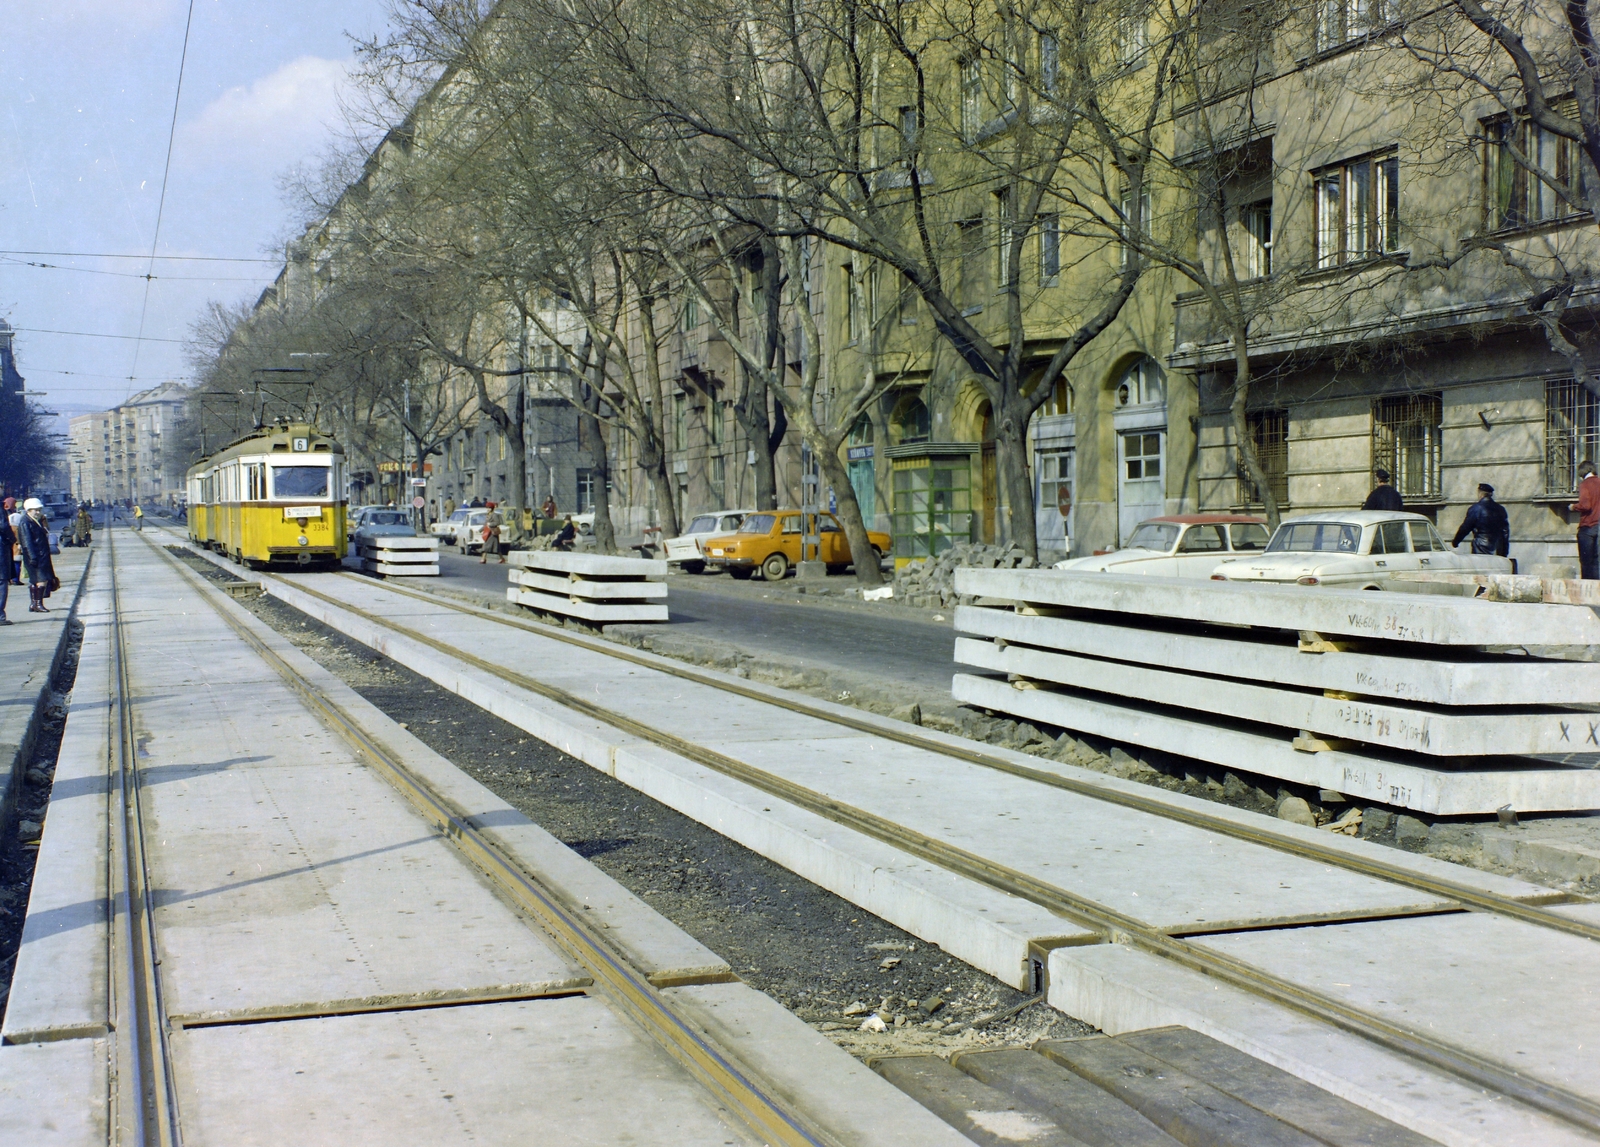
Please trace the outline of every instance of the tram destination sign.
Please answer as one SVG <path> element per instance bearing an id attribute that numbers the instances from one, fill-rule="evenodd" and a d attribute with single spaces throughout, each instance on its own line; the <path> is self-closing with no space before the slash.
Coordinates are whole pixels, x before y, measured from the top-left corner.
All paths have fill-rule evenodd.
<path id="1" fill-rule="evenodd" d="M 309 506 L 307 507 L 285 507 L 283 514 L 285 519 L 306 518 L 321 518 L 322 506 Z"/>

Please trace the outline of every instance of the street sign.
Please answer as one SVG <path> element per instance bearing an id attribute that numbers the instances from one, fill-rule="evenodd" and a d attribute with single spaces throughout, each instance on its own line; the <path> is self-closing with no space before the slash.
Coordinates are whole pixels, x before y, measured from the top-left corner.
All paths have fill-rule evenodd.
<path id="1" fill-rule="evenodd" d="M 426 504 L 425 498 L 419 496 L 412 499 L 412 506 L 417 509 L 422 509 Z"/>
<path id="2" fill-rule="evenodd" d="M 1070 513 L 1072 501 L 1070 487 L 1064 482 L 1058 486 L 1058 502 L 1057 506 L 1059 514 L 1065 519 Z"/>
<path id="3" fill-rule="evenodd" d="M 425 488 L 427 483 L 425 479 L 412 478 L 409 483 L 415 488 Z"/>

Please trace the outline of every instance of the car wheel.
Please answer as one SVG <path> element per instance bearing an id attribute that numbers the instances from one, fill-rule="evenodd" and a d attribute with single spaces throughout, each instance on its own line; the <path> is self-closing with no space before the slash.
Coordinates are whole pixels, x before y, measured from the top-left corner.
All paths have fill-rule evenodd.
<path id="1" fill-rule="evenodd" d="M 881 566 L 883 555 L 880 549 L 875 544 L 872 548 L 874 558 Z"/>
<path id="2" fill-rule="evenodd" d="M 685 573 L 693 575 L 697 575 L 703 573 L 707 567 L 705 561 L 686 561 L 682 563 L 682 568 Z"/>
<path id="3" fill-rule="evenodd" d="M 770 582 L 779 582 L 787 575 L 789 564 L 785 555 L 778 553 L 768 556 L 763 562 L 761 568 L 764 579 Z"/>
<path id="4" fill-rule="evenodd" d="M 734 567 L 730 567 L 728 571 L 731 577 L 737 580 L 750 580 L 755 570 L 748 568 Z"/>

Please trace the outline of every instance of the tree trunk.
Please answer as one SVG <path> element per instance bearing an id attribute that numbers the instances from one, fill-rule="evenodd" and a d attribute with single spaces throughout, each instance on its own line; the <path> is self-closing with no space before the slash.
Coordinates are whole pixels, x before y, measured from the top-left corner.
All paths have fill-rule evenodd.
<path id="1" fill-rule="evenodd" d="M 874 553 L 853 487 L 850 482 L 847 468 L 838 456 L 838 443 L 824 443 L 819 451 L 815 445 L 813 450 L 823 476 L 834 491 L 837 504 L 836 514 L 843 526 L 849 545 L 857 579 L 864 588 L 882 586 L 883 579 L 879 563 Z"/>
<path id="2" fill-rule="evenodd" d="M 599 394 L 585 384 L 577 383 L 587 395 L 580 406 L 579 421 L 580 445 L 588 444 L 594 488 L 594 521 L 593 528 L 597 550 L 604 554 L 616 553 L 615 531 L 610 514 L 609 502 L 610 468 L 602 424 L 596 413 L 599 403 Z"/>
<path id="3" fill-rule="evenodd" d="M 997 538 L 997 542 L 1017 544 L 1030 557 L 1037 560 L 1038 554 L 1034 500 L 1029 477 L 1027 432 L 1028 416 L 1005 404 L 1005 395 L 1016 395 L 1015 404 L 1023 401 L 1019 386 L 1002 387 L 1002 403 L 991 402 L 994 420 L 998 493 L 1006 503 L 1005 528 L 1009 537 Z"/>
<path id="4" fill-rule="evenodd" d="M 738 367 L 740 386 L 733 407 L 737 422 L 745 432 L 750 449 L 754 456 L 754 474 L 755 494 L 753 508 L 760 510 L 778 509 L 775 477 L 774 454 L 784 432 L 781 427 L 774 436 L 772 423 L 768 415 L 768 389 L 766 383 L 741 361 Z M 779 416 L 784 416 L 780 403 Z"/>
<path id="5" fill-rule="evenodd" d="M 1240 465 L 1244 468 L 1262 501 L 1270 533 L 1276 531 L 1280 518 L 1280 510 L 1266 474 L 1260 464 L 1248 423 L 1247 406 L 1251 381 L 1247 332 L 1236 328 L 1233 335 L 1235 353 L 1236 375 L 1230 409 Z"/>

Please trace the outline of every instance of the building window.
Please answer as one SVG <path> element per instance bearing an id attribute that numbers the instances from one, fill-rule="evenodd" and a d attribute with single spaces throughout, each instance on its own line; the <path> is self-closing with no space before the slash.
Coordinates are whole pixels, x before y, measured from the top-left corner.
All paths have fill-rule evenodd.
<path id="1" fill-rule="evenodd" d="M 1393 152 L 1365 157 L 1313 172 L 1316 214 L 1317 267 L 1328 268 L 1366 260 L 1399 249 L 1398 207 L 1399 199 L 1397 155 Z"/>
<path id="2" fill-rule="evenodd" d="M 903 161 L 910 163 L 916 152 L 918 141 L 918 114 L 915 106 L 903 106 L 898 109 L 899 139 L 900 154 Z"/>
<path id="3" fill-rule="evenodd" d="M 677 452 L 684 452 L 687 447 L 687 395 L 680 391 L 674 393 L 672 397 L 672 423 L 673 449 Z"/>
<path id="4" fill-rule="evenodd" d="M 994 193 L 997 227 L 997 248 L 998 268 L 997 285 L 1002 291 L 1009 286 L 1011 273 L 1011 249 L 1013 235 L 1010 189 L 1003 189 Z"/>
<path id="5" fill-rule="evenodd" d="M 1288 504 L 1288 418 L 1286 410 L 1256 411 L 1247 415 L 1247 423 L 1258 461 L 1267 478 L 1269 487 L 1280 509 Z M 1238 503 L 1247 506 L 1264 504 L 1241 456 L 1236 462 L 1238 482 Z"/>
<path id="6" fill-rule="evenodd" d="M 1572 379 L 1562 379 L 1546 382 L 1545 478 L 1545 492 L 1555 494 L 1575 493 L 1577 485 L 1577 465 L 1583 461 L 1600 459 L 1600 400 L 1583 384 Z"/>
<path id="7" fill-rule="evenodd" d="M 1138 62 L 1148 49 L 1148 14 L 1141 4 L 1136 3 L 1116 21 L 1115 32 L 1116 40 L 1115 47 L 1117 62 L 1123 65 L 1130 65 Z"/>
<path id="8" fill-rule="evenodd" d="M 1161 473 L 1161 444 L 1162 434 L 1158 432 L 1128 433 L 1123 435 L 1123 460 L 1125 468 L 1125 480 L 1132 482 L 1159 478 Z"/>
<path id="9" fill-rule="evenodd" d="M 1578 144 L 1530 123 L 1501 119 L 1483 125 L 1489 142 L 1486 174 L 1490 228 L 1494 230 L 1532 225 L 1584 213 L 1581 153 Z"/>
<path id="10" fill-rule="evenodd" d="M 981 309 L 986 289 L 986 277 L 983 221 L 980 216 L 957 222 L 960 271 L 959 291 L 964 313 L 972 313 Z"/>
<path id="11" fill-rule="evenodd" d="M 1039 504 L 1041 509 L 1048 512 L 1053 511 L 1064 521 L 1069 521 L 1073 498 L 1073 476 L 1074 450 L 1056 451 L 1039 453 L 1037 461 L 1039 480 Z"/>
<path id="12" fill-rule="evenodd" d="M 714 446 L 722 445 L 725 437 L 724 428 L 725 413 L 724 404 L 714 399 L 708 399 L 705 409 L 708 441 Z"/>
<path id="13" fill-rule="evenodd" d="M 975 137 L 982 125 L 983 96 L 982 85 L 982 61 L 976 56 L 959 61 L 961 130 L 964 137 L 969 140 Z"/>
<path id="14" fill-rule="evenodd" d="M 726 457 L 722 455 L 713 455 L 709 461 L 708 474 L 708 481 L 711 496 L 716 507 L 720 508 L 726 506 Z"/>
<path id="15" fill-rule="evenodd" d="M 1061 267 L 1060 224 L 1059 215 L 1055 214 L 1041 215 L 1039 221 L 1040 264 L 1041 282 L 1053 282 L 1059 275 Z"/>
<path id="16" fill-rule="evenodd" d="M 593 512 L 595 505 L 595 471 L 590 468 L 579 468 L 576 472 L 576 497 L 578 506 L 577 513 L 588 513 Z"/>
<path id="17" fill-rule="evenodd" d="M 1440 466 L 1442 430 L 1442 398 L 1438 393 L 1382 398 L 1373 407 L 1373 468 L 1383 467 L 1390 472 L 1394 487 L 1406 501 L 1436 501 L 1441 499 Z"/>
<path id="18" fill-rule="evenodd" d="M 863 329 L 862 301 L 858 295 L 853 265 L 847 264 L 842 267 L 843 290 L 845 295 L 846 339 L 848 344 L 853 344 L 858 341 Z"/>
<path id="19" fill-rule="evenodd" d="M 1141 190 L 1136 197 L 1132 186 L 1123 189 L 1119 204 L 1121 219 L 1121 230 L 1123 241 L 1120 260 L 1121 266 L 1127 267 L 1136 256 L 1139 242 L 1145 231 L 1150 215 L 1151 202 L 1148 190 Z"/>
<path id="20" fill-rule="evenodd" d="M 1319 0 L 1318 9 L 1317 42 L 1319 50 L 1327 50 L 1371 34 L 1385 26 L 1387 20 L 1384 0 Z"/>
<path id="21" fill-rule="evenodd" d="M 1147 356 L 1128 368 L 1116 389 L 1115 398 L 1117 407 L 1148 405 L 1165 402 L 1164 380 L 1158 364 L 1153 358 Z"/>
<path id="22" fill-rule="evenodd" d="M 701 321 L 698 296 L 691 291 L 686 291 L 681 316 L 681 329 L 686 333 L 692 332 L 697 329 Z"/>
<path id="23" fill-rule="evenodd" d="M 1242 229 L 1244 238 L 1242 268 L 1248 278 L 1264 278 L 1271 275 L 1272 229 L 1272 201 L 1269 199 L 1244 206 L 1240 212 Z"/>
<path id="24" fill-rule="evenodd" d="M 1042 406 L 1040 413 L 1047 417 L 1066 415 L 1073 413 L 1073 392 L 1064 374 L 1058 374 L 1051 389 L 1051 393 Z"/>
<path id="25" fill-rule="evenodd" d="M 1059 84 L 1059 38 L 1053 30 L 1039 33 L 1040 82 L 1042 93 L 1049 95 L 1055 95 Z"/>
<path id="26" fill-rule="evenodd" d="M 931 426 L 928 408 L 921 398 L 914 394 L 909 394 L 902 397 L 896 406 L 890 419 L 891 437 L 896 445 L 902 445 L 929 441 Z"/>

